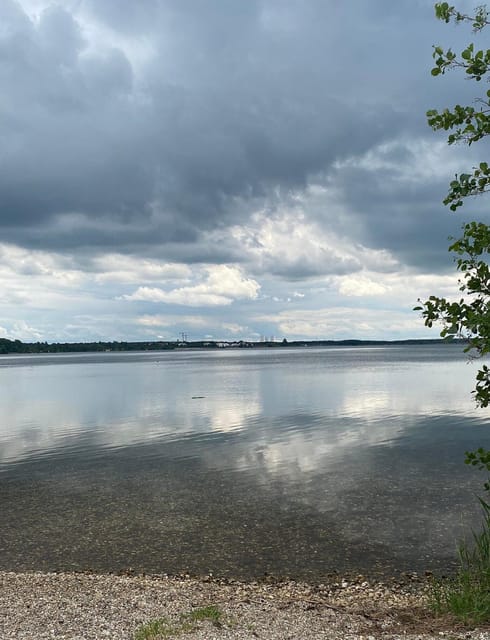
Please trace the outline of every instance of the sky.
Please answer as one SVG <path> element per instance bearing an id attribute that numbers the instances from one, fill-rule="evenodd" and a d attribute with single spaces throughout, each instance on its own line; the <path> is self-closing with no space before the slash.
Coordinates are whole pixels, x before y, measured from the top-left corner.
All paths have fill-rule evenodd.
<path id="1" fill-rule="evenodd" d="M 435 78 L 431 76 L 433 44 L 461 51 L 470 40 L 485 48 L 485 33 L 474 35 L 466 25 L 447 25 L 435 20 L 433 2 L 422 0 L 124 0 L 0 0 L 0 337 L 25 341 L 176 340 L 185 332 L 189 340 L 340 339 L 437 338 L 439 332 L 427 329 L 413 307 L 428 295 L 458 296 L 458 283 L 447 239 L 458 235 L 465 220 L 488 219 L 484 199 L 472 200 L 454 214 L 441 204 L 453 175 L 489 158 L 486 144 L 448 147 L 444 134 L 431 131 L 426 122 L 426 109 L 473 103 L 483 89 L 456 72 Z M 462 0 L 457 7 L 469 10 L 473 5 Z"/>

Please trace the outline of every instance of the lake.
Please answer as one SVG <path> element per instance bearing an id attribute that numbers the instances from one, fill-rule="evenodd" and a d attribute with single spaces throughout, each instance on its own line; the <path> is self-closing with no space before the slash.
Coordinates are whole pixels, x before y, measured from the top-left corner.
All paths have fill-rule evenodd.
<path id="1" fill-rule="evenodd" d="M 488 411 L 476 408 L 470 395 L 478 363 L 468 363 L 459 345 L 429 345 L 410 346 L 250 349 L 204 351 L 0 356 L 0 570 L 80 570 L 207 574 L 244 578 L 269 574 L 314 580 L 334 571 L 379 574 L 431 570 L 444 573 L 454 567 L 458 540 L 479 524 L 480 514 L 475 495 L 481 492 L 484 474 L 464 465 L 464 450 L 490 446 Z"/>

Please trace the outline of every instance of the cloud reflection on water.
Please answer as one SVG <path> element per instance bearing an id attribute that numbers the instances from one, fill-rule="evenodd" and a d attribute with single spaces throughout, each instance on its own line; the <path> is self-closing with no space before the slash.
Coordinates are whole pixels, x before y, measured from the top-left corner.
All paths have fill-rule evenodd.
<path id="1" fill-rule="evenodd" d="M 104 448 L 118 448 L 162 440 L 177 440 L 185 435 L 188 443 L 200 435 L 235 433 L 237 438 L 226 443 L 231 455 L 210 464 L 233 464 L 238 468 L 258 465 L 273 470 L 289 464 L 305 473 L 323 467 L 325 458 L 340 457 L 344 449 L 388 444 L 410 429 L 411 417 L 444 414 L 475 418 L 479 416 L 469 395 L 475 370 L 458 358 L 442 367 L 425 363 L 401 363 L 392 360 L 354 367 L 352 360 L 338 362 L 328 351 L 322 360 L 295 355 L 268 366 L 254 366 L 253 361 L 237 358 L 231 362 L 209 361 L 205 358 L 182 364 L 171 357 L 158 361 L 146 359 L 129 363 L 85 363 L 40 367 L 34 365 L 0 369 L 0 462 L 11 464 L 28 457 L 82 445 L 79 440 Z M 203 447 L 202 455 L 212 459 L 212 451 Z"/>
<path id="2" fill-rule="evenodd" d="M 385 350 L 342 350 L 148 355 L 106 362 L 73 359 L 77 364 L 0 368 L 0 469 L 4 470 L 5 531 L 11 538 L 10 558 L 24 557 L 29 540 L 37 536 L 56 558 L 63 558 L 77 536 L 84 536 L 85 551 L 71 551 L 76 566 L 112 568 L 131 555 L 141 570 L 181 570 L 180 562 L 198 562 L 235 572 L 249 562 L 255 572 L 266 566 L 278 570 L 317 571 L 314 553 L 322 554 L 332 567 L 369 565 L 380 560 L 407 567 L 423 564 L 429 555 L 443 564 L 453 553 L 454 541 L 464 524 L 474 521 L 476 511 L 468 506 L 479 480 L 462 464 L 462 451 L 489 438 L 482 414 L 475 409 L 469 396 L 473 373 L 458 352 L 438 349 L 435 353 Z M 63 550 L 52 549 L 52 527 L 63 527 Z M 107 560 L 103 540 L 110 540 L 114 558 Z M 45 566 L 34 552 L 29 567 Z M 173 545 L 187 545 L 175 561 Z"/>

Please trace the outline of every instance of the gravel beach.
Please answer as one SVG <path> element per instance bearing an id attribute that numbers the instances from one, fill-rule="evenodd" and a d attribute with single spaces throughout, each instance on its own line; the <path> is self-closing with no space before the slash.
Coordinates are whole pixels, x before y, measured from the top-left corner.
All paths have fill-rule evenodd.
<path id="1" fill-rule="evenodd" d="M 161 635 L 147 636 L 157 638 L 179 637 L 193 639 L 235 639 L 294 640 L 327 638 L 333 640 L 387 640 L 404 639 L 490 640 L 490 628 L 467 629 L 449 619 L 434 618 L 427 609 L 424 593 L 427 584 L 415 576 L 383 583 L 369 581 L 360 576 L 353 578 L 331 577 L 325 584 L 315 585 L 290 581 L 269 580 L 246 582 L 206 578 L 155 576 L 105 575 L 85 573 L 28 573 L 0 572 L 0 638 L 4 640 L 17 639 L 39 640 L 55 638 L 59 640 L 139 639 L 150 621 L 161 620 Z M 220 613 L 218 620 L 191 618 L 192 613 L 211 606 Z"/>

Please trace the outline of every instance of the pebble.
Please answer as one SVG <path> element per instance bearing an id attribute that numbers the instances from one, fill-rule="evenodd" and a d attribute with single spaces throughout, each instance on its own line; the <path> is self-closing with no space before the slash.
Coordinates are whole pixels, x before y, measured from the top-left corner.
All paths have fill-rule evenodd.
<path id="1" fill-rule="evenodd" d="M 427 622 L 423 581 L 413 580 L 413 576 L 392 585 L 370 582 L 363 576 L 314 585 L 285 580 L 281 582 L 268 577 L 266 582 L 240 582 L 207 576 L 205 580 L 196 579 L 187 574 L 177 577 L 162 576 L 104 575 L 77 573 L 28 573 L 0 572 L 0 640 L 46 640 L 51 637 L 60 640 L 134 640 L 136 631 L 146 622 L 163 617 L 178 625 L 182 615 L 194 609 L 212 604 L 218 607 L 223 614 L 222 626 L 216 628 L 208 621 L 200 621 L 191 632 L 183 635 L 186 640 L 249 640 L 257 637 L 263 640 L 403 640 L 490 640 L 490 630 L 462 630 L 432 619 Z"/>

